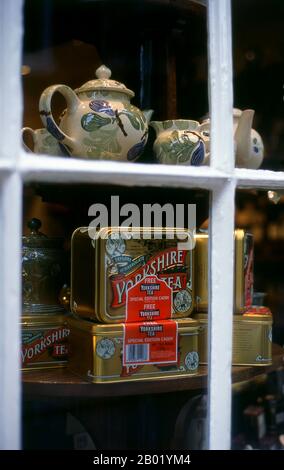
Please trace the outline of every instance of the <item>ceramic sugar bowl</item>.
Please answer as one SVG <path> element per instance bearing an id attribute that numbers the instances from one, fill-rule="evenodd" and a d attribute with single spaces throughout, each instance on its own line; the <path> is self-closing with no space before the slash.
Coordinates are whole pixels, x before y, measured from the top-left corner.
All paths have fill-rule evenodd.
<path id="1" fill-rule="evenodd" d="M 158 121 L 153 121 L 149 124 L 156 130 L 156 139 L 153 148 L 158 162 L 165 164 L 182 165 L 189 165 L 198 166 L 204 163 L 205 155 L 205 143 L 199 131 L 200 125 L 198 121 L 179 119 L 174 120 Z"/>
<path id="2" fill-rule="evenodd" d="M 135 93 L 128 89 L 124 84 L 110 79 L 111 71 L 103 65 L 96 70 L 97 79 L 89 81 L 74 91 L 66 85 L 54 85 L 49 87 L 42 93 L 39 104 L 40 115 L 44 125 L 53 136 L 67 148 L 71 156 L 92 159 L 106 159 L 120 161 L 133 161 L 140 156 L 146 144 L 148 136 L 148 123 L 153 112 L 149 110 L 143 112 L 129 102 Z M 59 125 L 54 120 L 51 108 L 51 100 L 55 92 L 61 93 L 67 101 L 67 107 L 61 118 Z"/>

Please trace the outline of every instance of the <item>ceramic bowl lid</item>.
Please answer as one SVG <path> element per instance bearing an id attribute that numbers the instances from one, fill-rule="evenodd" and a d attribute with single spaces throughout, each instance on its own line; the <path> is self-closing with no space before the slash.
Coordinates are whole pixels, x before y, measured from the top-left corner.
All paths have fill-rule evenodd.
<path id="1" fill-rule="evenodd" d="M 123 84 L 117 81 L 110 79 L 111 75 L 111 70 L 107 67 L 105 65 L 101 65 L 96 71 L 97 79 L 91 80 L 82 85 L 80 88 L 75 89 L 75 93 L 80 93 L 90 91 L 116 91 L 124 93 L 130 97 L 134 97 L 135 93 L 131 90 L 130 90 Z"/>

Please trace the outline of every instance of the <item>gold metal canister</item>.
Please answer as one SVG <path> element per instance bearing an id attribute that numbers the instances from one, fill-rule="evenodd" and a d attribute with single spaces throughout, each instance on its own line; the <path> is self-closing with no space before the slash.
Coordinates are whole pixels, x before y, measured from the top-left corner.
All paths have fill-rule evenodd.
<path id="1" fill-rule="evenodd" d="M 272 315 L 243 314 L 245 315 L 235 315 L 233 322 L 233 350 L 232 365 L 238 365 L 259 366 L 270 365 L 272 362 Z M 208 326 L 208 314 L 195 314 L 194 317 L 200 324 L 199 339 L 199 349 L 200 363 L 207 363 L 207 348 Z"/>
<path id="2" fill-rule="evenodd" d="M 68 343 L 69 329 L 66 323 L 67 315 L 48 315 L 44 314 L 36 315 L 23 315 L 21 321 L 22 333 L 21 366 L 24 371 L 35 369 L 41 369 L 61 367 L 66 365 L 68 357 Z"/>
<path id="3" fill-rule="evenodd" d="M 235 289 L 234 312 L 238 314 L 243 313 L 246 309 L 252 305 L 253 291 L 253 235 L 241 229 L 235 229 Z M 208 233 L 201 233 L 196 235 L 195 264 L 195 275 L 196 311 L 201 312 L 208 312 Z"/>
<path id="4" fill-rule="evenodd" d="M 178 321 L 178 364 L 143 365 L 123 366 L 122 360 L 123 342 L 123 324 L 99 324 L 85 320 L 73 318 L 69 318 L 68 323 L 70 330 L 70 355 L 68 363 L 68 368 L 73 372 L 86 380 L 96 383 L 141 380 L 155 380 L 159 378 L 168 378 L 174 376 L 184 376 L 193 375 L 198 373 L 199 358 L 198 353 L 198 336 L 199 326 L 198 322 L 192 319 L 184 319 Z"/>
<path id="5" fill-rule="evenodd" d="M 106 323 L 124 322 L 126 309 L 125 301 L 127 289 L 147 275 L 155 274 L 166 282 L 173 290 L 173 301 L 172 318 L 177 319 L 187 317 L 193 312 L 194 300 L 193 249 L 184 249 L 184 242 L 179 239 L 180 235 L 185 235 L 190 241 L 190 232 L 184 229 L 142 228 L 130 229 L 118 227 L 109 227 L 92 233 L 96 235 L 95 239 L 90 237 L 88 228 L 84 227 L 75 230 L 72 237 L 71 264 L 71 309 L 76 316 Z"/>

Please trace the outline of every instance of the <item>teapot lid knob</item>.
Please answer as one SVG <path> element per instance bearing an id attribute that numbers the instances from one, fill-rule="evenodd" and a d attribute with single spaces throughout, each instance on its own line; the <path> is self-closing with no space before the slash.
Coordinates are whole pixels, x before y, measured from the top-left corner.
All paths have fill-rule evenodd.
<path id="1" fill-rule="evenodd" d="M 111 75 L 111 70 L 107 67 L 105 65 L 101 65 L 96 71 L 96 75 L 98 79 L 109 79 Z"/>

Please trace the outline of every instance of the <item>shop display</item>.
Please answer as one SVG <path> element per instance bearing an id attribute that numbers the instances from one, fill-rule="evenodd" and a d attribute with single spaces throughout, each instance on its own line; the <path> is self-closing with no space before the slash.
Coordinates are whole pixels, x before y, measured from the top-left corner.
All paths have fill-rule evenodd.
<path id="1" fill-rule="evenodd" d="M 68 355 L 68 344 L 69 328 L 66 322 L 66 315 L 50 315 L 43 314 L 39 315 L 24 315 L 21 320 L 22 331 L 21 368 L 25 371 L 37 369 L 41 369 L 54 368 L 66 366 Z"/>
<path id="2" fill-rule="evenodd" d="M 50 86 L 43 92 L 40 98 L 39 107 L 40 114 L 43 124 L 56 140 L 66 147 L 71 156 L 92 159 L 101 159 L 123 161 L 134 161 L 141 155 L 146 144 L 148 136 L 148 124 L 152 115 L 152 110 L 141 111 L 129 102 L 134 96 L 134 92 L 130 90 L 123 84 L 110 79 L 111 71 L 104 64 L 96 70 L 97 79 L 89 81 L 74 91 L 68 86 L 61 84 Z M 51 103 L 52 97 L 55 92 L 60 92 L 67 101 L 67 109 L 62 113 L 59 127 L 52 116 Z"/>
<path id="3" fill-rule="evenodd" d="M 205 156 L 205 145 L 202 136 L 199 131 L 200 125 L 198 121 L 177 119 L 178 120 L 156 121 L 149 122 L 156 132 L 156 139 L 153 148 L 154 152 L 159 163 L 179 165 L 188 165 L 199 166 L 204 162 Z"/>
<path id="4" fill-rule="evenodd" d="M 62 289 L 62 240 L 48 238 L 39 232 L 41 222 L 34 218 L 29 223 L 31 235 L 24 238 L 23 275 L 23 308 L 22 369 L 53 367 L 66 363 L 68 353 L 66 344 L 70 329 L 70 341 L 71 347 L 70 370 L 93 382 L 155 378 L 197 373 L 199 358 L 201 363 L 207 363 L 208 295 L 208 233 L 197 233 L 195 250 L 185 249 L 185 240 L 190 240 L 190 230 L 139 227 L 130 231 L 127 227 L 107 227 L 98 231 L 89 227 L 78 228 L 73 234 L 71 245 L 71 307 L 74 317 L 69 317 L 67 327 L 65 317 L 60 314 L 63 310 L 62 303 L 69 304 L 70 288 L 65 285 Z M 238 228 L 235 232 L 235 313 L 233 325 L 233 365 L 269 365 L 272 360 L 272 314 L 266 307 L 252 306 L 253 292 L 253 239 L 251 234 Z M 149 289 L 156 289 L 161 297 L 149 297 Z M 143 308 L 141 318 L 134 316 L 140 302 Z M 126 359 L 126 350 L 131 352 L 132 357 L 129 364 Z M 168 343 L 159 337 L 161 330 Z M 188 319 L 194 308 L 198 313 Z M 143 296 L 147 296 L 151 310 Z M 194 292 L 197 300 L 194 306 Z"/>
<path id="5" fill-rule="evenodd" d="M 177 363 L 141 364 L 141 362 L 145 362 L 144 351 L 145 344 L 132 345 L 133 365 L 124 365 L 123 351 L 124 345 L 124 334 L 125 324 L 98 324 L 83 319 L 69 318 L 68 323 L 70 330 L 70 354 L 68 367 L 71 371 L 85 379 L 95 383 L 140 380 L 153 380 L 162 379 L 178 376 L 184 377 L 198 373 L 199 358 L 198 351 L 198 322 L 192 319 L 184 319 L 177 322 Z M 154 332 L 150 338 L 154 339 L 155 329 L 156 322 L 149 322 L 145 324 L 137 324 Z"/>
<path id="6" fill-rule="evenodd" d="M 233 350 L 232 365 L 264 366 L 272 363 L 272 317 L 271 313 L 260 314 L 254 313 L 239 315 L 235 315 L 233 322 Z M 199 344 L 198 349 L 201 363 L 207 363 L 208 314 L 194 314 L 194 317 L 200 324 Z"/>
<path id="7" fill-rule="evenodd" d="M 41 220 L 34 218 L 27 223 L 31 233 L 23 238 L 22 271 L 22 280 L 23 284 L 22 293 L 22 303 L 23 315 L 42 314 L 48 314 L 52 315 L 64 312 L 64 308 L 60 302 L 59 296 L 63 283 L 64 258 L 63 245 L 63 238 L 50 238 L 39 231 L 41 226 Z"/>
<path id="8" fill-rule="evenodd" d="M 252 305 L 253 295 L 253 235 L 241 229 L 235 231 L 235 277 L 234 281 L 235 289 L 234 313 L 241 314 Z M 196 310 L 199 312 L 207 312 L 208 308 L 208 233 L 198 233 L 196 236 L 196 254 L 195 271 L 196 287 L 195 291 L 196 295 Z"/>
<path id="9" fill-rule="evenodd" d="M 43 128 L 34 130 L 29 127 L 23 127 L 22 132 L 23 146 L 26 151 L 40 154 L 44 154 L 57 156 L 61 156 L 66 155 L 66 150 L 65 152 L 63 146 L 50 134 L 47 129 Z M 32 137 L 33 145 L 32 150 L 25 142 L 25 135 L 29 135 Z"/>
<path id="10" fill-rule="evenodd" d="M 7 13 L 9 44 L 22 45 L 22 62 L 18 68 L 15 56 L 7 69 L 12 81 L 21 73 L 22 93 L 11 94 L 9 80 L 3 80 L 4 95 L 15 96 L 13 116 L 22 116 L 21 144 L 18 159 L 8 131 L 3 156 L 3 214 L 7 213 L 8 190 L 16 191 L 10 205 L 15 211 L 12 249 L 17 241 L 19 210 L 25 222 L 33 213 L 42 220 L 45 234 L 65 237 L 51 239 L 40 233 L 40 222 L 33 219 L 29 224 L 32 233 L 23 238 L 21 343 L 20 366 L 22 383 L 20 397 L 15 373 L 16 406 L 11 421 L 17 423 L 9 441 L 14 448 L 69 448 L 93 450 L 101 456 L 112 449 L 157 449 L 184 450 L 189 462 L 188 450 L 213 448 L 276 449 L 279 435 L 284 432 L 283 376 L 279 377 L 283 364 L 283 330 L 281 272 L 282 223 L 280 206 L 267 205 L 266 196 L 275 204 L 281 199 L 283 175 L 263 170 L 282 170 L 281 83 L 280 51 L 273 33 L 281 16 L 280 6 L 270 6 L 269 18 L 250 2 L 229 2 L 222 8 L 217 1 L 187 0 L 36 2 L 27 0 L 14 18 L 23 25 L 23 38 Z M 193 226 L 189 205 L 196 207 L 196 244 L 193 250 L 183 249 L 184 240 L 179 240 L 180 229 L 160 229 L 160 238 L 136 236 L 157 229 L 148 225 Z M 19 294 L 17 284 L 12 301 L 5 297 L 5 316 L 10 314 Z M 267 383 L 277 368 L 279 392 L 267 389 Z M 13 272 L 5 263 L 2 275 L 9 292 Z M 5 250 L 10 232 L 5 225 L 3 241 Z M 8 362 L 13 369 L 18 345 Z M 99 233 L 91 228 L 96 224 L 107 227 Z M 22 417 L 17 416 L 18 402 L 22 401 Z M 182 219 L 179 208 L 189 206 Z M 225 143 L 231 143 L 231 155 L 227 153 Z M 21 107 L 16 104 L 19 94 L 23 98 Z M 214 318 L 218 306 L 222 319 Z M 243 109 L 232 108 L 232 100 Z M 175 219 L 168 214 L 174 207 Z M 217 150 L 210 161 L 210 151 Z"/>
<path id="11" fill-rule="evenodd" d="M 152 229 L 140 228 L 134 229 L 130 232 L 127 228 L 119 228 L 111 227 L 103 229 L 99 232 L 93 232 L 97 239 L 91 238 L 88 227 L 82 227 L 74 231 L 72 238 L 71 296 L 71 309 L 75 315 L 101 322 L 110 323 L 121 322 L 125 320 L 126 308 L 126 296 L 128 289 L 145 277 L 151 275 L 157 275 L 159 279 L 164 280 L 173 291 L 172 308 L 172 317 L 177 319 L 190 316 L 194 306 L 194 291 L 193 260 L 194 250 L 186 250 L 183 245 L 179 248 L 180 236 L 190 238 L 190 230 L 156 228 Z M 143 238 L 143 233 L 148 234 L 147 238 Z M 155 239 L 152 233 L 155 229 Z"/>

